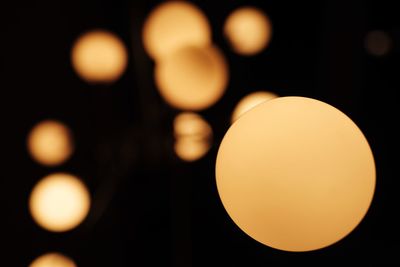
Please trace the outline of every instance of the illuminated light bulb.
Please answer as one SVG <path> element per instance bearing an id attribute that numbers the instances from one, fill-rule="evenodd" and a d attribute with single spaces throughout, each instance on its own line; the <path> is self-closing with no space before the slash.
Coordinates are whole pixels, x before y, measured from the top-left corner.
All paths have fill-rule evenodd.
<path id="1" fill-rule="evenodd" d="M 212 128 L 200 115 L 193 113 L 188 112 L 184 112 L 176 116 L 174 120 L 174 132 L 175 140 L 174 149 L 177 156 L 181 159 L 185 161 L 194 161 L 199 159 L 205 155 L 209 150 L 211 145 L 212 133 Z"/>
<path id="2" fill-rule="evenodd" d="M 235 121 L 242 115 L 246 112 L 258 105 L 266 101 L 271 100 L 278 97 L 279 96 L 271 92 L 262 91 L 258 91 L 250 94 L 241 99 L 235 108 L 232 115 L 231 122 L 232 123 Z"/>
<path id="3" fill-rule="evenodd" d="M 95 30 L 84 34 L 77 39 L 73 46 L 71 54 L 72 65 L 77 74 L 85 81 L 91 83 L 110 83 L 115 81 L 120 78 L 127 66 L 127 51 L 122 41 L 113 33 L 103 30 Z"/>
<path id="4" fill-rule="evenodd" d="M 268 17 L 259 9 L 252 7 L 243 7 L 236 10 L 229 15 L 224 25 L 224 35 L 228 40 L 232 48 L 236 53 L 244 55 L 253 55 L 258 53 L 268 45 L 272 37 L 272 25 Z"/>
<path id="5" fill-rule="evenodd" d="M 185 110 L 201 110 L 207 108 L 212 105 L 221 98 L 227 86 L 228 80 L 228 67 L 222 53 L 215 47 L 211 46 L 202 48 L 196 47 L 185 47 L 173 53 L 155 65 L 155 81 L 161 95 L 165 101 L 173 107 Z"/>
<path id="6" fill-rule="evenodd" d="M 77 267 L 73 260 L 72 260 L 68 257 L 62 254 L 52 252 L 54 253 L 48 253 L 41 256 L 35 259 L 29 266 L 30 267 Z"/>
<path id="7" fill-rule="evenodd" d="M 219 149 L 216 162 L 216 179 L 218 192 L 226 211 L 236 224 L 248 235 L 261 243 L 274 248 L 287 251 L 309 251 L 324 248 L 344 238 L 360 223 L 368 210 L 374 194 L 376 178 L 373 154 L 364 135 L 352 120 L 334 107 L 314 99 L 299 97 L 281 97 L 262 103 L 246 113 L 233 124 L 224 137 Z"/>
<path id="8" fill-rule="evenodd" d="M 61 164 L 71 156 L 74 150 L 74 147 L 71 133 L 67 126 L 60 122 L 51 120 L 39 122 L 30 132 L 27 139 L 27 144 L 28 150 L 33 159 L 39 163 L 48 166 L 53 166 Z"/>
<path id="9" fill-rule="evenodd" d="M 383 56 L 387 54 L 390 50 L 392 47 L 392 41 L 389 35 L 385 32 L 376 30 L 377 31 L 372 31 L 368 33 L 365 39 L 365 47 L 368 53 L 375 56 Z"/>
<path id="10" fill-rule="evenodd" d="M 36 184 L 31 193 L 29 201 L 29 206 L 31 214 L 36 223 L 48 231 L 61 232 L 70 230 L 78 226 L 85 218 L 89 212 L 90 204 L 90 195 L 85 185 L 76 177 L 72 175 L 64 173 L 56 173 L 45 177 Z"/>
<path id="11" fill-rule="evenodd" d="M 160 59 L 168 55 L 181 48 L 188 46 L 198 46 L 203 47 L 211 44 L 211 30 L 207 19 L 203 12 L 191 3 L 180 1 L 168 1 L 156 7 L 149 15 L 145 22 L 143 30 L 143 40 L 145 49 L 150 56 L 155 60 Z"/>

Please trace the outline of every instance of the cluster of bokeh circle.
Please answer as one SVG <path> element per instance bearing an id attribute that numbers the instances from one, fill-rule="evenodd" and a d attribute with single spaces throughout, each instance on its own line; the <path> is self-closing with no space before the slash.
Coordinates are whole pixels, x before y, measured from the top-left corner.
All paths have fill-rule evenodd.
<path id="1" fill-rule="evenodd" d="M 231 116 L 231 125 L 220 145 L 216 161 L 216 185 L 223 205 L 233 222 L 249 236 L 267 246 L 286 251 L 309 251 L 324 248 L 344 238 L 360 223 L 369 208 L 375 190 L 375 167 L 372 152 L 362 132 L 353 121 L 340 111 L 326 103 L 305 97 L 279 97 L 276 93 L 261 90 L 251 92 L 238 103 Z M 211 28 L 205 14 L 192 3 L 181 1 L 167 1 L 155 7 L 148 15 L 144 23 L 142 37 L 145 50 L 154 63 L 154 79 L 161 98 L 172 107 L 181 111 L 173 120 L 174 150 L 177 156 L 185 161 L 195 161 L 204 156 L 211 147 L 213 135 L 212 127 L 198 112 L 216 104 L 225 92 L 229 79 L 229 66 L 222 51 L 212 41 Z M 43 228 L 49 231 L 60 233 L 73 229 L 84 221 L 90 209 L 90 194 L 82 178 L 66 172 L 56 172 L 44 177 L 34 187 L 29 198 L 29 207 L 33 220 Z M 84 33 L 76 39 L 71 50 L 71 61 L 76 74 L 84 81 L 90 84 L 109 84 L 115 82 L 123 75 L 128 63 L 128 51 L 120 38 L 110 31 L 103 29 L 94 29 Z M 222 31 L 233 51 L 240 55 L 248 57 L 256 55 L 268 47 L 273 34 L 271 21 L 263 11 L 257 8 L 246 6 L 234 10 L 226 19 Z M 44 120 L 33 127 L 27 138 L 27 146 L 30 154 L 35 161 L 49 168 L 60 165 L 71 157 L 75 150 L 72 131 L 62 122 L 55 120 Z M 31 263 L 30 267 L 45 267 L 55 263 L 62 267 L 72 267 L 77 266 L 72 259 L 59 252 L 52 252 L 39 257 Z"/>

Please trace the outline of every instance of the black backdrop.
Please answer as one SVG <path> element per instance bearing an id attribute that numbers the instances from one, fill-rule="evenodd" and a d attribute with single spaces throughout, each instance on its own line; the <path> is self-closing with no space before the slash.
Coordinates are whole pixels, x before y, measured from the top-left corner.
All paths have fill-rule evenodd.
<path id="1" fill-rule="evenodd" d="M 0 69 L 2 154 L 0 182 L 2 212 L 0 216 L 1 266 L 27 266 L 32 259 L 48 251 L 59 251 L 70 256 L 81 266 L 236 266 L 274 266 L 284 264 L 341 264 L 396 263 L 399 248 L 398 205 L 398 176 L 395 172 L 397 137 L 397 103 L 400 23 L 394 1 L 243 1 L 193 1 L 207 14 L 213 29 L 213 41 L 222 48 L 230 65 L 231 77 L 227 93 L 216 105 L 200 113 L 209 121 L 214 131 L 214 143 L 208 155 L 194 163 L 183 163 L 173 154 L 171 124 L 178 111 L 167 106 L 158 95 L 153 82 L 153 63 L 144 52 L 141 41 L 141 28 L 146 15 L 159 1 L 122 1 L 108 0 L 94 1 L 49 0 L 45 1 L 6 1 L 0 4 Z M 259 244 L 238 229 L 224 211 L 215 187 L 214 164 L 219 143 L 229 126 L 229 117 L 236 102 L 249 92 L 263 89 L 272 91 L 282 96 L 296 95 L 316 98 L 336 106 L 352 118 L 364 132 L 373 150 L 377 167 L 377 189 L 371 208 L 360 226 L 343 240 L 325 249 L 304 253 L 283 252 Z M 38 227 L 28 213 L 27 200 L 32 186 L 42 177 L 54 171 L 66 171 L 79 175 L 89 186 L 93 199 L 93 207 L 86 221 L 78 228 L 63 234 L 50 233 Z M 79 79 L 72 70 L 69 55 L 72 42 L 80 33 L 94 28 L 104 28 L 114 31 L 123 39 L 129 50 L 129 67 L 120 80 L 109 86 L 88 85 Z M 232 53 L 222 35 L 222 25 L 228 13 L 243 4 L 259 6 L 270 16 L 274 26 L 274 36 L 269 48 L 256 57 L 242 57 Z M 73 129 L 77 151 L 67 163 L 55 168 L 42 167 L 32 161 L 26 151 L 25 140 L 29 130 L 36 122 L 48 118 L 61 119 Z M 367 32 L 376 29 L 385 30 L 393 40 L 393 46 L 389 54 L 383 57 L 370 56 L 364 49 L 364 39 Z"/>

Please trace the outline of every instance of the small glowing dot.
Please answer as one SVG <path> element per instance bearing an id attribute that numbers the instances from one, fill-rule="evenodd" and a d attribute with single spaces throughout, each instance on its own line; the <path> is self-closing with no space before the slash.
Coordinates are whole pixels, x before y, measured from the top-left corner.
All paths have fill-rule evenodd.
<path id="1" fill-rule="evenodd" d="M 47 120 L 39 123 L 30 131 L 27 141 L 28 150 L 33 159 L 37 161 L 38 163 L 49 166 L 54 166 L 62 163 L 70 157 L 74 149 L 71 132 L 66 125 L 60 122 L 51 120 Z"/>
<path id="2" fill-rule="evenodd" d="M 262 50 L 266 48 L 270 41 L 272 36 L 272 25 L 267 15 L 265 14 L 259 9 L 252 7 L 243 7 L 236 10 L 229 15 L 224 26 L 224 33 L 234 51 L 243 55 L 253 55 L 258 53 Z"/>
<path id="3" fill-rule="evenodd" d="M 58 253 L 47 253 L 35 259 L 29 266 L 30 267 L 77 267 L 73 260 L 72 260 L 68 257 L 62 254 Z"/>
<path id="4" fill-rule="evenodd" d="M 220 99 L 224 93 L 228 82 L 228 67 L 224 57 L 220 50 L 212 46 L 203 48 L 195 47 L 186 47 L 175 52 L 157 64 L 155 68 L 155 81 L 161 95 L 165 101 L 173 107 L 185 110 L 201 110 L 207 108 L 212 105 Z"/>
<path id="5" fill-rule="evenodd" d="M 368 33 L 365 39 L 365 47 L 368 53 L 375 56 L 383 56 L 387 54 L 390 50 L 392 47 L 392 40 L 388 34 L 382 31 L 375 30 L 377 31 L 372 31 Z"/>
<path id="6" fill-rule="evenodd" d="M 72 175 L 64 173 L 56 173 L 45 177 L 36 184 L 31 193 L 29 201 L 29 206 L 31 214 L 36 223 L 48 231 L 61 232 L 70 230 L 78 226 L 85 218 L 89 212 L 90 204 L 90 195 L 85 185 L 76 177 Z"/>
<path id="7" fill-rule="evenodd" d="M 271 100 L 278 97 L 279 96 L 271 92 L 261 91 L 257 92 L 255 92 L 248 95 L 241 99 L 235 108 L 232 115 L 231 122 L 232 123 L 235 121 L 246 112 L 248 111 L 259 104 L 260 104 L 266 101 Z"/>
<path id="8" fill-rule="evenodd" d="M 176 138 L 181 137 L 193 137 L 208 138 L 212 134 L 212 130 L 209 124 L 199 115 L 195 113 L 189 112 L 184 112 L 177 115 L 174 120 L 174 134 Z"/>
<path id="9" fill-rule="evenodd" d="M 225 135 L 220 145 L 216 161 L 216 182 L 220 198 L 228 214 L 237 225 L 248 235 L 261 243 L 274 248 L 287 251 L 309 251 L 324 248 L 342 239 L 355 229 L 364 217 L 369 208 L 374 194 L 376 178 L 374 158 L 367 140 L 354 122 L 339 110 L 321 101 L 302 97 L 281 97 L 263 103 L 250 110 L 233 124 Z"/>
<path id="10" fill-rule="evenodd" d="M 205 155 L 208 151 L 210 149 L 212 136 L 212 128 L 200 115 L 193 113 L 185 112 L 178 115 L 174 120 L 174 131 L 175 141 L 174 148 L 176 155 L 180 158 L 185 161 L 194 161 L 199 159 Z"/>
<path id="11" fill-rule="evenodd" d="M 110 32 L 102 30 L 95 30 L 84 34 L 76 40 L 73 46 L 71 54 L 71 58 L 73 66 L 77 74 L 84 80 L 90 83 L 110 83 L 118 80 L 125 70 L 127 65 L 127 51 L 122 41 L 114 34 Z"/>
<path id="12" fill-rule="evenodd" d="M 154 59 L 160 59 L 166 56 L 181 48 L 188 46 L 198 46 L 203 47 L 211 44 L 211 30 L 207 19 L 203 12 L 191 3 L 180 1 L 168 1 L 156 7 L 149 15 L 144 25 L 143 32 L 143 38 L 144 46 L 148 54 Z"/>

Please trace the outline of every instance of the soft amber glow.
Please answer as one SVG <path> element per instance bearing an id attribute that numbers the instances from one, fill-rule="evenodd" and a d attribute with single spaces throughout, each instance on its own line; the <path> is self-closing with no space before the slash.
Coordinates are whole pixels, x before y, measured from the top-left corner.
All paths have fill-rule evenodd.
<path id="1" fill-rule="evenodd" d="M 39 225 L 49 231 L 60 232 L 70 230 L 79 225 L 85 218 L 89 212 L 90 204 L 90 195 L 85 185 L 76 177 L 72 175 L 64 173 L 55 173 L 44 178 L 36 184 L 31 193 L 29 201 L 29 206 L 32 217 Z"/>
<path id="2" fill-rule="evenodd" d="M 47 253 L 35 259 L 29 266 L 30 267 L 77 267 L 77 265 L 69 258 L 59 253 Z"/>
<path id="3" fill-rule="evenodd" d="M 186 47 L 175 52 L 157 64 L 155 70 L 155 77 L 157 86 L 161 95 L 167 103 L 176 108 L 187 110 L 202 110 L 212 105 L 221 98 L 226 88 L 228 80 L 228 68 L 223 55 L 215 46 L 201 48 L 197 47 Z"/>
<path id="4" fill-rule="evenodd" d="M 372 31 L 367 34 L 365 41 L 365 47 L 368 53 L 375 56 L 383 56 L 387 54 L 390 50 L 392 47 L 392 41 L 388 34 L 382 31 Z"/>
<path id="5" fill-rule="evenodd" d="M 194 161 L 199 159 L 205 155 L 208 151 L 210 147 L 211 143 L 212 135 L 212 129 L 210 125 L 199 115 L 194 113 L 187 112 L 179 114 L 175 119 L 174 122 L 174 130 L 175 142 L 174 149 L 177 156 L 183 160 L 188 161 Z"/>
<path id="6" fill-rule="evenodd" d="M 271 100 L 278 97 L 279 96 L 271 92 L 261 91 L 258 92 L 255 92 L 248 95 L 241 99 L 234 109 L 231 120 L 232 123 L 237 120 L 240 116 L 254 107 L 266 101 Z"/>
<path id="7" fill-rule="evenodd" d="M 203 47 L 211 44 L 211 30 L 207 18 L 197 7 L 190 3 L 181 1 L 168 1 L 155 8 L 149 15 L 144 25 L 143 34 L 143 38 L 144 46 L 148 54 L 154 59 L 159 59 L 181 48 L 188 46 L 198 46 Z"/>
<path id="8" fill-rule="evenodd" d="M 195 113 L 189 112 L 183 112 L 176 116 L 174 120 L 174 134 L 176 138 L 183 137 L 192 137 L 207 138 L 212 134 L 212 130 L 209 124 L 199 115 Z"/>
<path id="9" fill-rule="evenodd" d="M 366 214 L 373 197 L 375 186 L 375 168 L 373 156 L 368 143 L 360 129 L 344 114 L 330 105 L 313 99 L 300 97 L 281 97 L 263 103 L 249 111 L 232 125 L 224 137 L 219 149 L 216 162 L 216 181 L 220 197 L 226 210 L 235 223 L 246 233 L 257 241 L 274 248 L 289 251 L 308 251 L 323 248 L 336 242 L 348 235 L 360 222 Z"/>
<path id="10" fill-rule="evenodd" d="M 224 26 L 224 33 L 231 45 L 234 51 L 243 55 L 253 55 L 260 52 L 262 50 L 269 44 L 272 36 L 272 26 L 268 17 L 259 9 L 251 7 L 244 7 L 236 10 L 229 15 Z"/>
<path id="11" fill-rule="evenodd" d="M 91 83 L 109 83 L 118 79 L 122 75 L 126 68 L 127 62 L 127 52 L 125 47 L 121 40 L 117 36 L 110 32 L 102 30 L 97 30 L 86 33 L 77 39 L 72 49 L 71 57 L 73 66 L 77 74 L 84 80 Z"/>
<path id="12" fill-rule="evenodd" d="M 47 120 L 39 123 L 33 128 L 29 134 L 27 141 L 28 150 L 33 159 L 44 165 L 51 166 L 60 164 L 67 160 L 71 155 L 73 153 L 74 147 L 71 133 L 67 126 L 60 122 L 51 120 Z"/>

